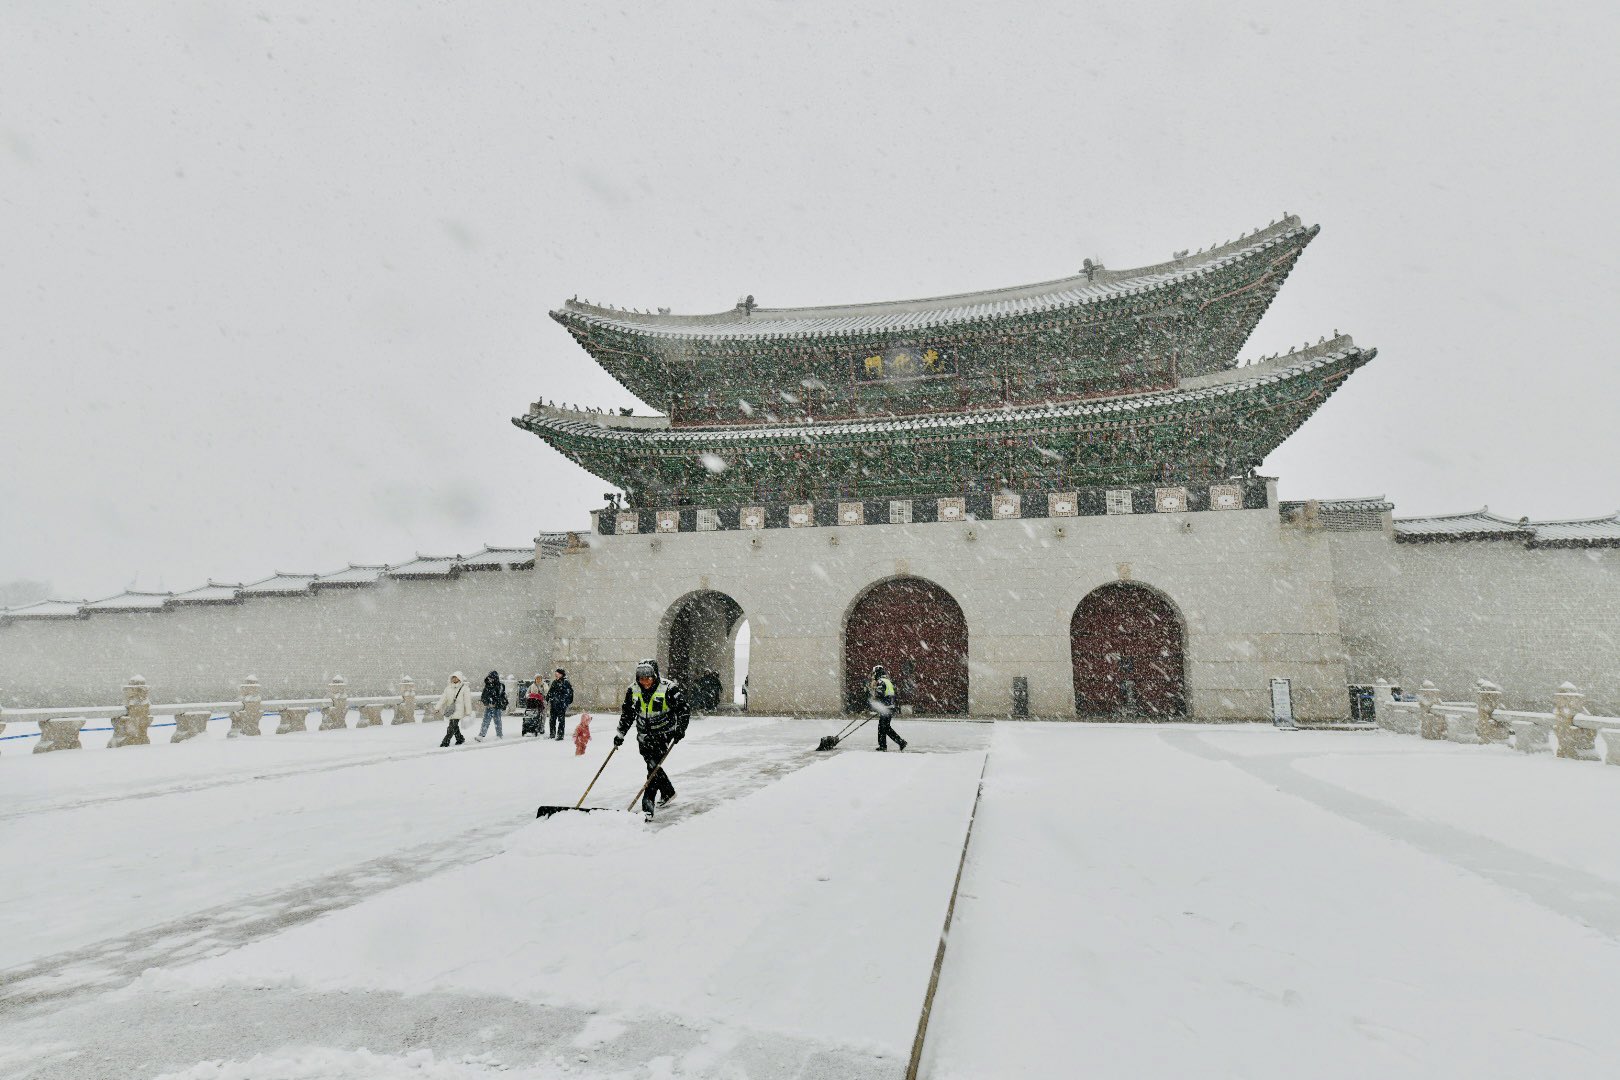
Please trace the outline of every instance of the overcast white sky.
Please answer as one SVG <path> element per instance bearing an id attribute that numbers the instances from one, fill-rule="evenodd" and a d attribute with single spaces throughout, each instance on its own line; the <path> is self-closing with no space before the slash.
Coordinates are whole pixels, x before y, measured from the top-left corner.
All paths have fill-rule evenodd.
<path id="1" fill-rule="evenodd" d="M 1340 329 L 1381 353 L 1265 464 L 1287 497 L 1389 494 L 1403 515 L 1478 508 L 1543 517 L 1599 515 L 1619 509 L 1619 288 L 1617 5 L 1007 3 L 860 5 L 805 3 L 86 3 L 13 0 L 0 11 L 0 579 L 41 578 L 69 598 L 197 584 L 529 542 L 537 531 L 580 527 L 607 487 L 509 423 L 536 396 L 609 407 L 632 402 L 546 314 L 570 294 L 626 306 L 712 312 L 750 292 L 770 307 L 905 298 L 1043 280 L 1075 272 L 1085 256 L 1126 268 L 1227 239 L 1293 210 L 1322 228 L 1244 354 L 1263 354 Z"/>

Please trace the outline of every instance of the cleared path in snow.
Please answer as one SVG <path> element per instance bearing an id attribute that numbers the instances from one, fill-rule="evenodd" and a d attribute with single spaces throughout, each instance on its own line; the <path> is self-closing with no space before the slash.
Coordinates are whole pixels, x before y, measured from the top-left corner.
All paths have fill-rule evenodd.
<path id="1" fill-rule="evenodd" d="M 1213 1076 L 1274 1077 L 1610 1077 L 1620 1052 L 1611 1003 L 1620 999 L 1620 950 L 1607 917 L 1616 882 L 1560 863 L 1539 851 L 1483 839 L 1488 817 L 1471 830 L 1435 823 L 1402 806 L 1398 789 L 1376 800 L 1306 774 L 1328 775 L 1370 790 L 1383 769 L 1425 750 L 1416 740 L 1243 728 L 997 725 L 922 1073 L 928 1078 Z M 1451 747 L 1435 753 L 1429 772 L 1445 787 L 1461 773 L 1495 777 L 1495 756 L 1487 748 Z M 1620 781 L 1598 768 L 1559 761 L 1566 784 L 1608 783 L 1610 805 L 1620 810 Z M 1540 795 L 1557 779 L 1521 759 L 1520 783 Z M 1500 816 L 1524 803 L 1510 786 L 1494 794 Z M 1529 811 L 1555 823 L 1557 805 Z M 1588 833 L 1592 846 L 1606 842 L 1594 821 Z"/>
<path id="2" fill-rule="evenodd" d="M 0 936 L 0 1005 L 21 1006 L 124 983 L 152 965 L 213 955 L 401 884 L 499 852 L 506 833 L 527 824 L 540 802 L 575 802 L 611 744 L 600 733 L 584 757 L 574 757 L 572 743 L 511 739 L 423 753 L 417 747 L 438 732 L 403 727 L 315 734 L 326 746 L 221 741 L 190 756 L 190 777 L 163 755 L 192 748 L 157 746 L 83 755 L 82 763 L 102 767 L 121 754 L 123 800 L 108 806 L 86 796 L 87 779 L 69 771 L 71 753 L 18 762 L 15 773 L 35 782 L 28 794 L 43 799 L 40 771 L 57 778 L 58 804 L 36 809 L 0 828 L 0 878 L 6 879 L 7 923 L 17 931 Z M 819 727 L 735 719 L 698 722 L 670 767 L 685 789 L 657 828 L 741 796 L 808 762 L 802 751 Z M 645 774 L 638 755 L 621 750 L 593 793 L 593 804 L 624 806 Z M 287 762 L 271 773 L 253 769 L 252 755 L 306 755 L 328 748 L 339 760 Z"/>

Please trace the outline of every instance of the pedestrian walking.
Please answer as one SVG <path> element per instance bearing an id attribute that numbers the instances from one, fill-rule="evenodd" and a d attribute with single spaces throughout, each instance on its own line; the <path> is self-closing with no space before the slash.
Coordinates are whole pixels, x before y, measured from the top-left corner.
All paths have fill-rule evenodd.
<path id="1" fill-rule="evenodd" d="M 661 764 L 675 744 L 685 737 L 690 718 L 690 711 L 683 689 L 674 681 L 661 678 L 656 660 L 648 659 L 637 664 L 634 679 L 624 695 L 614 747 L 620 747 L 632 725 L 636 728 L 638 748 L 647 769 L 648 781 L 642 795 L 642 809 L 647 822 L 653 819 L 655 805 L 667 805 L 677 793 Z"/>
<path id="2" fill-rule="evenodd" d="M 559 668 L 554 671 L 554 677 L 546 693 L 549 710 L 549 734 L 552 739 L 559 741 L 565 738 L 566 717 L 567 711 L 574 698 L 574 692 L 564 670 Z"/>
<path id="3" fill-rule="evenodd" d="M 869 697 L 869 706 L 878 717 L 878 751 L 887 751 L 887 740 L 892 738 L 903 753 L 908 744 L 892 728 L 891 719 L 897 708 L 897 696 L 894 684 L 888 677 L 883 665 L 873 667 L 871 680 L 868 687 Z"/>
<path id="4" fill-rule="evenodd" d="M 457 745 L 462 745 L 466 741 L 460 729 L 460 723 L 468 714 L 469 708 L 467 691 L 463 675 L 460 671 L 452 673 L 439 701 L 441 712 L 448 724 L 441 747 L 448 747 L 453 739 Z"/>
<path id="5" fill-rule="evenodd" d="M 503 738 L 502 719 L 508 704 L 508 696 L 503 682 L 497 671 L 492 671 L 486 676 L 480 698 L 483 708 L 483 718 L 480 731 L 475 741 L 483 741 L 493 720 L 497 738 Z"/>

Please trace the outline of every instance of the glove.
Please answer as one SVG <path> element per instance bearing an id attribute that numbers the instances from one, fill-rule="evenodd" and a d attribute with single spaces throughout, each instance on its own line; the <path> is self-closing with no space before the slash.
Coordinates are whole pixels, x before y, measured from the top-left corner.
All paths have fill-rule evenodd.
<path id="1" fill-rule="evenodd" d="M 624 736 L 620 735 L 616 735 L 613 740 L 613 746 L 617 748 L 622 746 L 624 741 Z"/>

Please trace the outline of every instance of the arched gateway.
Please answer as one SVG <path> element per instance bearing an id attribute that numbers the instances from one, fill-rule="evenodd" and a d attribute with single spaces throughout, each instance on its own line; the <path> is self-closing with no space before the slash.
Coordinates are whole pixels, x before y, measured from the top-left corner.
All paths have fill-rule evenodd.
<path id="1" fill-rule="evenodd" d="M 737 601 L 725 593 L 704 590 L 686 594 L 670 606 L 661 623 L 659 657 L 664 674 L 683 683 L 694 706 L 705 709 L 732 701 L 735 690 L 735 635 L 743 619 L 743 609 Z M 712 702 L 698 699 L 703 691 L 704 675 L 712 671 L 721 684 Z"/>
<path id="2" fill-rule="evenodd" d="M 1184 638 L 1180 620 L 1170 603 L 1154 591 L 1138 584 L 1119 582 L 1098 588 L 1081 600 L 1071 620 L 1071 643 L 1076 711 L 1080 716 L 1155 719 L 1183 715 L 1187 709 L 1184 669 Z"/>
<path id="3" fill-rule="evenodd" d="M 882 582 L 868 589 L 851 608 L 845 621 L 845 710 L 858 711 L 867 707 L 866 685 L 873 665 L 885 665 L 897 688 L 899 704 L 912 706 L 915 713 L 942 715 L 966 713 L 968 708 L 967 623 L 959 605 L 942 587 L 918 577 L 899 577 Z"/>

